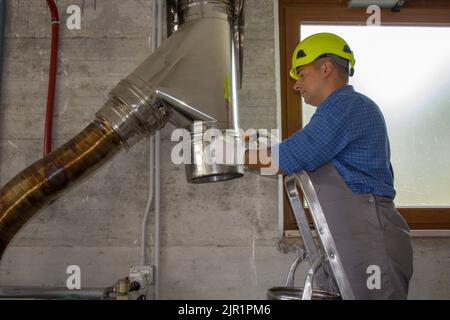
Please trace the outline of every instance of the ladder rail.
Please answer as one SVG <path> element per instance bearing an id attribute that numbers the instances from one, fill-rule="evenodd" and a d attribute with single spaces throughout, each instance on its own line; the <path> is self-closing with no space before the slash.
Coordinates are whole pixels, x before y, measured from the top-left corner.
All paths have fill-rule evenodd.
<path id="1" fill-rule="evenodd" d="M 300 254 L 297 257 L 291 266 L 286 280 L 285 286 L 288 287 L 294 287 L 295 285 L 295 273 L 300 263 L 302 263 L 306 257 L 305 251 L 301 250 Z"/>
<path id="2" fill-rule="evenodd" d="M 288 197 L 295 216 L 299 231 L 304 242 L 307 255 L 310 265 L 312 265 L 316 259 L 320 256 L 319 252 L 315 244 L 311 230 L 302 204 L 301 204 L 296 182 L 296 176 L 291 176 L 287 178 L 285 183 Z"/>
<path id="3" fill-rule="evenodd" d="M 313 292 L 313 283 L 314 277 L 316 274 L 319 268 L 324 261 L 323 262 L 323 257 L 319 256 L 310 267 L 308 270 L 306 278 L 303 292 L 302 296 L 302 300 L 311 300 Z"/>
<path id="4" fill-rule="evenodd" d="M 321 243 L 326 255 L 326 260 L 328 260 L 341 295 L 343 299 L 350 300 L 354 300 L 355 298 L 338 252 L 324 213 L 313 184 L 308 174 L 304 171 L 294 175 L 295 183 L 300 185 L 306 200 L 309 206 L 312 217 Z M 302 207 L 303 214 L 304 213 L 303 206 Z"/>
<path id="5" fill-rule="evenodd" d="M 300 234 L 303 240 L 310 265 L 313 265 L 317 259 L 318 259 L 323 255 L 316 246 L 309 223 L 302 205 L 297 187 L 297 177 L 294 175 L 286 178 L 285 185 L 289 200 L 295 216 Z M 325 270 L 327 268 L 324 264 L 324 268 L 317 269 L 316 281 L 317 287 L 321 290 L 331 290 L 333 286 Z"/>

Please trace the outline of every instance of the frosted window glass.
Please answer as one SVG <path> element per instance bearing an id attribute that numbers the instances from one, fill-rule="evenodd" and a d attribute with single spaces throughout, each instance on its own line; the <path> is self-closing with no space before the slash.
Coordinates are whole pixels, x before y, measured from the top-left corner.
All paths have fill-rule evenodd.
<path id="1" fill-rule="evenodd" d="M 330 32 L 338 34 L 346 40 L 354 52 L 356 61 L 354 77 L 350 78 L 350 83 L 358 91 L 368 96 L 378 104 L 382 111 L 386 120 L 391 144 L 391 159 L 395 175 L 395 187 L 397 192 L 396 205 L 404 207 L 450 207 L 450 47 L 450 28 L 440 27 L 380 27 L 313 25 L 301 25 L 301 39 L 318 32 Z M 308 123 L 315 109 L 303 102 L 303 124 Z"/>

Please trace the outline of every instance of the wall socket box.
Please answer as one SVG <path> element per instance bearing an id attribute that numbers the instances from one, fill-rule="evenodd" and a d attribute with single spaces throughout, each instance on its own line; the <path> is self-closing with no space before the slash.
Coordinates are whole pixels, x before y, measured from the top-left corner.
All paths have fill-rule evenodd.
<path id="1" fill-rule="evenodd" d="M 154 284 L 154 267 L 152 266 L 131 266 L 129 272 L 129 278 L 130 282 L 134 282 L 135 281 L 140 283 L 141 287 L 141 288 L 145 288 L 150 285 Z"/>

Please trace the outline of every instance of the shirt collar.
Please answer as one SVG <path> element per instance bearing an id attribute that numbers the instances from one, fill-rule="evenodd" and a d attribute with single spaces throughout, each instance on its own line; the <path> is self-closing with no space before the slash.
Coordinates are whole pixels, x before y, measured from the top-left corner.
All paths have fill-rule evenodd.
<path id="1" fill-rule="evenodd" d="M 325 103 L 329 100 L 334 98 L 336 96 L 340 94 L 345 93 L 354 92 L 354 89 L 352 85 L 344 85 L 344 86 L 339 88 L 329 95 L 319 106 Z"/>

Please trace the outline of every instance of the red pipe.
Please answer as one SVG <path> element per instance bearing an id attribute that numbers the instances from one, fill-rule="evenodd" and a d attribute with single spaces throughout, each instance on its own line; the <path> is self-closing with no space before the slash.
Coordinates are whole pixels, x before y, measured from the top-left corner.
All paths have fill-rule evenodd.
<path id="1" fill-rule="evenodd" d="M 55 95 L 57 69 L 58 51 L 59 27 L 59 15 L 57 7 L 54 0 L 46 0 L 51 14 L 52 31 L 51 42 L 51 52 L 49 74 L 48 94 L 47 101 L 47 105 L 45 122 L 44 143 L 44 155 L 50 154 L 52 147 L 52 133 L 53 115 Z"/>

